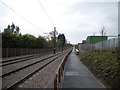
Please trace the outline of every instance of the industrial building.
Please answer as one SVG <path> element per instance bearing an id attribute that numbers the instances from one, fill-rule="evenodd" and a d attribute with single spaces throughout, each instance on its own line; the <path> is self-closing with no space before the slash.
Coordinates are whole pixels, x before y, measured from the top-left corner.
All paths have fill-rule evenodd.
<path id="1" fill-rule="evenodd" d="M 108 39 L 108 36 L 88 36 L 86 40 L 86 44 L 94 44 Z"/>

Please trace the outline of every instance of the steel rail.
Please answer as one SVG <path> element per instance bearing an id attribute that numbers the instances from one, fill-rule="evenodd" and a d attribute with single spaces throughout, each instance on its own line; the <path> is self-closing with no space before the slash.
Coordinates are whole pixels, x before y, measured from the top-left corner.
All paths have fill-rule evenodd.
<path id="1" fill-rule="evenodd" d="M 23 69 L 33 65 L 43 61 L 55 56 L 61 53 L 57 53 L 57 54 L 46 57 L 40 60 L 28 65 L 24 66 L 12 71 L 8 72 L 5 73 L 1 75 L 3 77 L 8 76 L 8 75 L 16 72 Z"/>
<path id="2" fill-rule="evenodd" d="M 16 88 L 16 87 L 27 79 L 34 75 L 35 74 L 39 71 L 41 70 L 54 61 L 58 59 L 56 58 L 58 58 L 63 55 L 65 54 L 63 52 L 62 54 L 60 53 L 57 57 L 53 58 L 53 59 L 42 66 L 36 70 L 35 70 L 29 74 L 25 76 L 19 80 L 9 86 L 5 88 L 2 89 L 5 90 L 10 90 Z M 48 59 L 50 58 L 45 58 Z"/>

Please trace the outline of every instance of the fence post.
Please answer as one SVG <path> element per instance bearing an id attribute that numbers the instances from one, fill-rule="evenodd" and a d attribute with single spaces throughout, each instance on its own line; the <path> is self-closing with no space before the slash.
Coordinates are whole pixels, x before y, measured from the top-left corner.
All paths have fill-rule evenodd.
<path id="1" fill-rule="evenodd" d="M 58 77 L 59 83 L 61 83 L 61 66 L 58 72 Z"/>
<path id="2" fill-rule="evenodd" d="M 54 82 L 54 90 L 57 90 L 57 74 L 56 74 Z"/>

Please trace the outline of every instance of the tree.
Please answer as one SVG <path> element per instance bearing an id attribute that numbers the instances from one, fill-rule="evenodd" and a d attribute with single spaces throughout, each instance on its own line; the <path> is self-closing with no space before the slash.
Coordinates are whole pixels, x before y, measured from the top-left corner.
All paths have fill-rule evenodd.
<path id="1" fill-rule="evenodd" d="M 15 27 L 14 23 L 12 23 L 11 28 L 12 32 L 14 32 Z"/>
<path id="2" fill-rule="evenodd" d="M 105 36 L 106 35 L 106 31 L 104 26 L 103 25 L 100 32 L 102 36 Z"/>
<path id="3" fill-rule="evenodd" d="M 37 47 L 39 48 L 43 48 L 48 47 L 48 43 L 46 39 L 44 37 L 40 36 L 37 38 Z"/>
<path id="4" fill-rule="evenodd" d="M 86 40 L 84 40 L 83 39 L 82 44 L 85 44 L 86 42 Z"/>
<path id="5" fill-rule="evenodd" d="M 64 34 L 59 34 L 58 37 L 58 41 L 59 39 L 62 43 L 64 45 L 66 41 L 65 36 Z"/>
<path id="6" fill-rule="evenodd" d="M 60 41 L 59 44 L 61 45 L 62 42 L 62 52 L 65 45 L 66 39 L 65 40 L 65 35 L 63 34 L 59 34 L 58 37 L 58 41 Z M 60 42 L 61 42 L 61 43 L 60 44 Z"/>
<path id="7" fill-rule="evenodd" d="M 4 33 L 6 33 L 10 34 L 11 33 L 12 35 L 12 29 L 11 31 L 10 26 L 9 24 L 5 30 L 4 28 Z"/>
<path id="8" fill-rule="evenodd" d="M 17 26 L 16 27 L 16 31 L 14 31 L 14 34 L 19 35 L 20 28 Z"/>
<path id="9" fill-rule="evenodd" d="M 51 35 L 51 40 L 47 41 L 44 37 L 40 36 L 36 38 L 34 35 L 27 34 L 23 35 L 20 33 L 20 29 L 17 25 L 16 27 L 12 22 L 12 25 L 8 25 L 6 29 L 4 29 L 4 31 L 2 33 L 2 47 L 5 48 L 53 48 L 54 40 L 52 37 Z"/>
<path id="10" fill-rule="evenodd" d="M 12 31 L 11 30 L 6 28 L 5 30 L 4 28 L 4 33 L 8 34 L 12 34 Z"/>
<path id="11" fill-rule="evenodd" d="M 4 28 L 4 32 L 2 34 L 2 41 L 3 43 L 2 44 L 4 48 L 9 48 L 7 47 L 13 48 L 17 47 L 18 39 L 17 41 L 18 38 L 16 34 L 13 33 L 15 32 L 13 32 L 15 28 L 15 25 L 12 23 L 11 27 L 9 24 L 5 30 Z"/>
<path id="12" fill-rule="evenodd" d="M 5 48 L 13 48 L 17 47 L 16 43 L 19 42 L 17 40 L 17 36 L 14 34 L 10 32 L 11 33 L 7 32 L 3 32 L 5 33 L 2 33 L 2 46 Z M 7 29 L 6 28 L 6 30 L 7 30 Z"/>
<path id="13" fill-rule="evenodd" d="M 11 30 L 10 29 L 10 25 L 8 25 L 7 29 Z"/>

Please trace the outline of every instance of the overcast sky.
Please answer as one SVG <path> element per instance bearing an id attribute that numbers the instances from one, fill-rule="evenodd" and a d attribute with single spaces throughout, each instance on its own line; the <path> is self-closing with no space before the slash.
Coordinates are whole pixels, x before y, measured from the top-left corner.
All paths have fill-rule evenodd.
<path id="1" fill-rule="evenodd" d="M 73 44 L 82 42 L 82 40 L 85 40 L 89 35 L 93 35 L 93 33 L 96 35 L 100 35 L 101 28 L 104 26 L 106 31 L 106 35 L 117 35 L 118 33 L 118 0 L 92 0 L 88 2 L 88 0 L 40 0 L 40 1 L 44 7 L 47 12 L 49 16 L 52 20 L 52 23 L 46 14 L 44 10 L 39 2 L 39 0 L 0 0 L 1 1 L 5 4 L 7 5 L 15 11 L 16 12 L 14 12 L 1 3 L 0 4 L 0 29 L 2 32 L 4 28 L 6 28 L 8 24 L 12 24 L 12 22 L 16 25 L 20 27 L 20 32 L 23 34 L 31 34 L 36 36 L 41 35 L 43 36 L 48 35 L 43 33 L 48 33 L 54 30 L 54 25 L 59 33 L 64 33 L 66 37 L 66 39 L 72 43 Z M 24 19 L 20 17 L 20 15 L 33 23 L 31 24 Z"/>

